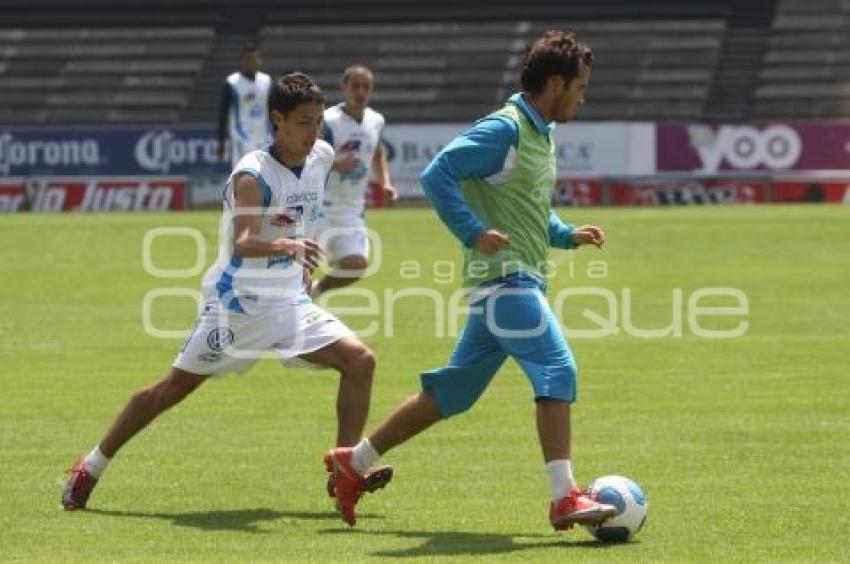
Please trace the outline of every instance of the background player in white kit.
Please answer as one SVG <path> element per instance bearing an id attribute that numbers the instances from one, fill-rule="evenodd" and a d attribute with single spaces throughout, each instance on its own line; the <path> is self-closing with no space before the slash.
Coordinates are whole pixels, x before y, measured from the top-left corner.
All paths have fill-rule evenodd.
<path id="1" fill-rule="evenodd" d="M 190 335 L 166 376 L 150 387 L 134 394 L 99 444 L 87 456 L 75 463 L 61 499 L 65 509 L 82 509 L 109 459 L 129 440 L 162 412 L 179 402 L 211 376 L 247 370 L 265 351 L 272 351 L 283 363 L 298 362 L 336 369 L 341 374 L 336 406 L 338 417 L 337 443 L 351 446 L 359 440 L 368 414 L 375 361 L 372 352 L 338 319 L 313 304 L 305 292 L 305 269 L 313 269 L 321 257 L 321 249 L 312 239 L 321 210 L 324 183 L 335 157 L 331 146 L 317 138 L 322 119 L 323 94 L 308 75 L 293 73 L 276 80 L 269 96 L 269 113 L 275 127 L 275 142 L 267 151 L 257 150 L 245 156 L 230 175 L 224 193 L 219 259 L 204 276 L 205 305 Z M 383 467 L 373 473 L 372 489 L 384 486 L 391 476 L 391 468 Z"/>
<path id="2" fill-rule="evenodd" d="M 266 149 L 273 141 L 272 125 L 268 117 L 267 105 L 272 79 L 268 74 L 260 72 L 261 58 L 258 48 L 252 43 L 246 43 L 242 49 L 240 59 L 240 70 L 229 75 L 222 86 L 218 120 L 218 154 L 220 161 L 226 157 L 226 140 L 229 140 L 229 154 L 233 167 L 249 152 L 260 149 Z"/>
<path id="3" fill-rule="evenodd" d="M 357 281 L 368 266 L 369 244 L 365 220 L 365 197 L 373 170 L 387 197 L 393 202 L 398 196 L 391 183 L 386 154 L 381 141 L 381 135 L 385 120 L 381 114 L 368 107 L 374 88 L 374 76 L 370 69 L 360 64 L 345 68 L 341 84 L 345 102 L 327 109 L 324 114 L 324 139 L 334 147 L 337 156 L 326 189 L 320 240 L 327 254 L 328 262 L 334 269 L 313 286 L 312 295 L 315 298 L 325 291 L 349 285 Z"/>

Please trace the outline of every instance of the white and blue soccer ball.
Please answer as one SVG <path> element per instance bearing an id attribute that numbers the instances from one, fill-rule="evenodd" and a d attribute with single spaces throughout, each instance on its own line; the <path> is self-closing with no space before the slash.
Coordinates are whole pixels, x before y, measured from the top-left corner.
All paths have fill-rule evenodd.
<path id="1" fill-rule="evenodd" d="M 598 525 L 585 525 L 586 529 L 600 541 L 613 542 L 626 542 L 633 538 L 645 524 L 647 514 L 648 504 L 646 497 L 642 489 L 631 479 L 616 475 L 599 477 L 590 484 L 589 490 L 598 502 L 611 505 L 617 508 L 618 514 Z"/>

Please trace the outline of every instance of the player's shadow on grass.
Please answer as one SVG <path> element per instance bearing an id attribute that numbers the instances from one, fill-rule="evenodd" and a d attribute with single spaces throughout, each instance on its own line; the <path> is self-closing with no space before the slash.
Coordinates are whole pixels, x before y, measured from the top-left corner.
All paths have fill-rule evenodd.
<path id="1" fill-rule="evenodd" d="M 432 556 L 469 556 L 506 553 L 551 547 L 572 548 L 607 548 L 615 545 L 590 539 L 584 540 L 556 539 L 553 535 L 533 534 L 513 534 L 479 533 L 447 531 L 403 531 L 399 530 L 383 531 L 374 531 L 355 529 L 351 531 L 336 529 L 321 531 L 322 534 L 338 534 L 355 533 L 373 535 L 391 535 L 399 538 L 423 540 L 422 544 L 406 549 L 380 550 L 370 553 L 370 556 L 393 558 Z"/>
<path id="2" fill-rule="evenodd" d="M 334 511 L 309 512 L 280 511 L 267 508 L 214 511 L 204 511 L 181 513 L 149 513 L 128 511 L 97 509 L 88 509 L 87 513 L 114 517 L 170 520 L 174 526 L 194 528 L 206 531 L 235 531 L 262 534 L 268 534 L 273 532 L 259 528 L 262 523 L 283 520 L 312 520 L 338 522 L 341 517 Z M 382 519 L 380 515 L 362 515 L 364 517 Z"/>

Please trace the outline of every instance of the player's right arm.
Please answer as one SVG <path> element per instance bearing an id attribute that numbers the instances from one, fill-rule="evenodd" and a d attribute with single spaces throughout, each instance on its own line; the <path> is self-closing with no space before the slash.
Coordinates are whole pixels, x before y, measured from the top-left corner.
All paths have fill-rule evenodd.
<path id="1" fill-rule="evenodd" d="M 288 256 L 308 269 L 316 268 L 322 255 L 321 249 L 316 242 L 306 239 L 279 238 L 271 240 L 261 238 L 263 203 L 262 191 L 255 178 L 248 174 L 241 174 L 236 177 L 234 184 L 235 211 L 234 216 L 234 254 L 244 258 L 252 258 L 274 256 Z"/>
<path id="2" fill-rule="evenodd" d="M 519 132 L 516 124 L 505 119 L 493 118 L 480 121 L 445 147 L 421 174 L 420 181 L 426 195 L 435 207 L 439 216 L 453 234 L 467 247 L 474 247 L 485 254 L 492 254 L 509 243 L 508 235 L 494 229 L 488 229 L 472 211 L 463 197 L 459 181 L 472 178 L 487 178 L 502 170 L 510 148 L 517 145 Z"/>
<path id="3" fill-rule="evenodd" d="M 225 81 L 221 90 L 220 97 L 218 120 L 218 154 L 219 160 L 223 160 L 225 153 L 225 144 L 227 133 L 227 123 L 232 101 L 231 91 L 231 87 L 229 83 Z"/>

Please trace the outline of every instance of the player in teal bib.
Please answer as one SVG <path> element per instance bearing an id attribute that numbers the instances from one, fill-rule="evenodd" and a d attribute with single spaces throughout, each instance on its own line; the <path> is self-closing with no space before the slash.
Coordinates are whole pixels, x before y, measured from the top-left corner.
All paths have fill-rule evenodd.
<path id="1" fill-rule="evenodd" d="M 447 366 L 421 374 L 423 391 L 403 404 L 369 437 L 352 449 L 334 449 L 328 456 L 328 467 L 342 475 L 363 473 L 380 455 L 442 419 L 464 412 L 477 401 L 506 359 L 512 356 L 522 367 L 531 384 L 537 406 L 537 427 L 553 493 L 549 520 L 558 531 L 578 523 L 595 523 L 617 512 L 613 506 L 598 503 L 582 494 L 573 477 L 570 459 L 570 405 L 576 398 L 576 365 L 572 354 L 545 297 L 549 248 L 571 249 L 584 244 L 602 245 L 605 235 L 599 227 L 565 225 L 550 208 L 556 177 L 556 155 L 553 131 L 555 121 L 567 122 L 580 107 L 589 78 L 593 54 L 570 33 L 552 31 L 537 40 L 526 52 L 521 80 L 524 90 L 512 96 L 504 107 L 481 120 L 445 147 L 421 174 L 421 184 L 442 221 L 464 246 L 464 284 L 471 300 L 469 320 Z M 353 518 L 353 505 L 346 507 L 345 496 L 338 496 L 344 513 Z"/>

